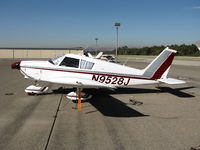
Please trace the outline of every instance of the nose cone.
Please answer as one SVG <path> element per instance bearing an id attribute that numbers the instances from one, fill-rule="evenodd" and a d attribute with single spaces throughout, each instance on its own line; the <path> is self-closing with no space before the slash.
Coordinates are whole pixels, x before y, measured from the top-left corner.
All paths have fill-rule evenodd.
<path id="1" fill-rule="evenodd" d="M 21 61 L 17 61 L 19 62 L 16 62 L 12 64 L 11 63 L 11 68 L 14 69 L 20 69 L 20 65 Z"/>

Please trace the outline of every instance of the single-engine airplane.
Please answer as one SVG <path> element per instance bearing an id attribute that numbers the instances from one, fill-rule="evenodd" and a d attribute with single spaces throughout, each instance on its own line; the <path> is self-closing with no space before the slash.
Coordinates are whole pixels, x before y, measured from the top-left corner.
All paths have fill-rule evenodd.
<path id="1" fill-rule="evenodd" d="M 56 57 L 47 61 L 21 61 L 13 63 L 11 66 L 14 69 L 19 69 L 25 78 L 31 79 L 35 81 L 45 81 L 47 82 L 61 84 L 76 88 L 78 92 L 77 93 L 73 92 L 69 93 L 67 97 L 72 100 L 78 100 L 78 109 L 81 110 L 81 102 L 84 98 L 85 94 L 81 92 L 81 89 L 86 88 L 108 88 L 127 87 L 136 85 L 147 84 L 157 84 L 161 82 L 169 84 L 181 84 L 186 82 L 184 81 L 166 77 L 168 73 L 176 52 L 175 50 L 169 49 L 167 46 L 145 69 L 137 69 L 122 65 L 89 57 L 87 57 L 84 55 L 66 54 L 62 56 Z M 40 93 L 44 92 L 48 88 L 44 87 L 39 87 L 36 85 L 32 85 L 27 87 L 25 91 L 27 92 Z"/>

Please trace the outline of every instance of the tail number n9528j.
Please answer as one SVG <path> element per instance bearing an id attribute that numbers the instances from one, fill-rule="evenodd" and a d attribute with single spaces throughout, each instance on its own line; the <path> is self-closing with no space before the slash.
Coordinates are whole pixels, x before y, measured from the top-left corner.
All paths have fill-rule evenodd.
<path id="1" fill-rule="evenodd" d="M 124 85 L 127 86 L 129 84 L 130 78 L 125 78 L 121 77 L 111 76 L 97 75 L 93 75 L 92 78 L 92 80 L 97 81 L 101 83 L 112 84 Z"/>

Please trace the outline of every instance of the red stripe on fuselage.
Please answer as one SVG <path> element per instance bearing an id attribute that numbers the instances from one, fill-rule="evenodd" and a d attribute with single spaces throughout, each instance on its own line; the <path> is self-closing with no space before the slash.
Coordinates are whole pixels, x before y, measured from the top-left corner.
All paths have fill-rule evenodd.
<path id="1" fill-rule="evenodd" d="M 39 68 L 33 67 L 26 67 L 22 66 L 22 68 L 26 68 L 37 69 L 45 70 L 56 71 L 65 72 L 74 73 L 87 74 L 96 75 L 111 76 L 119 77 L 128 78 L 141 79 L 148 80 L 152 80 L 149 78 L 137 77 L 125 75 L 121 75 L 113 74 L 104 73 L 94 72 L 96 73 L 90 72 L 77 71 L 67 70 L 63 70 L 55 69 L 41 68 L 37 67 Z"/>

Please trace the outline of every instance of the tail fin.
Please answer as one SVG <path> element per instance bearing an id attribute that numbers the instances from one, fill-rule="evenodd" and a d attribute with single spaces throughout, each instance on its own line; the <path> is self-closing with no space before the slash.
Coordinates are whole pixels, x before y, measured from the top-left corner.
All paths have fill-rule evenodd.
<path id="1" fill-rule="evenodd" d="M 151 63 L 144 69 L 144 72 L 142 76 L 146 78 L 148 78 L 154 80 L 160 79 L 160 78 L 164 76 L 165 77 L 167 76 L 168 72 L 173 60 L 175 55 L 176 55 L 176 51 L 168 48 L 169 47 L 165 48 Z"/>

